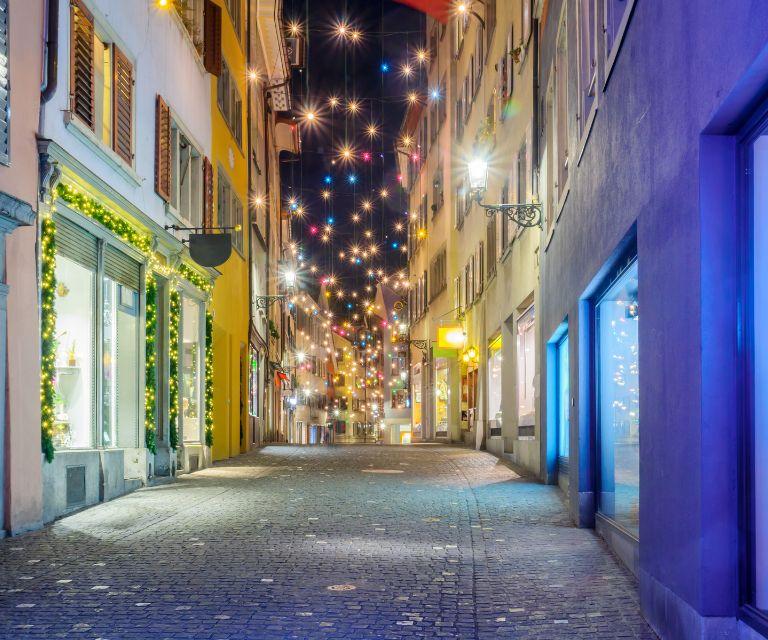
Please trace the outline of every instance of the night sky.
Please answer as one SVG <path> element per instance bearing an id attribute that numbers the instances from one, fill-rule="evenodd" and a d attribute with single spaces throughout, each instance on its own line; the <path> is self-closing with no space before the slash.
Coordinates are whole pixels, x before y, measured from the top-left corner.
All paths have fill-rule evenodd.
<path id="1" fill-rule="evenodd" d="M 299 271 L 302 284 L 315 294 L 322 280 L 332 275 L 332 307 L 338 319 L 346 319 L 359 310 L 360 299 L 372 299 L 373 291 L 364 288 L 379 281 L 369 276 L 369 269 L 391 276 L 405 269 L 406 255 L 400 248 L 406 241 L 408 197 L 399 184 L 394 145 L 406 110 L 408 93 L 423 88 L 426 68 L 417 61 L 417 51 L 424 48 L 424 16 L 391 0 L 285 0 L 284 17 L 287 25 L 299 24 L 307 40 L 306 68 L 293 72 L 293 113 L 300 126 L 303 151 L 299 159 L 285 158 L 282 166 L 285 206 L 293 210 L 293 231 L 305 266 Z M 376 254 L 365 257 L 361 254 L 373 244 L 377 247 Z M 350 114 L 349 101 L 358 101 L 359 112 Z M 344 147 L 352 151 L 353 159 L 342 158 Z M 372 122 L 378 130 L 374 136 L 367 131 Z M 404 64 L 412 68 L 409 78 L 404 73 Z M 346 37 L 338 33 L 342 23 L 346 29 Z M 324 239 L 327 224 L 330 228 L 330 239 Z M 323 191 L 331 191 L 331 198 L 323 199 Z M 339 101 L 335 109 L 330 102 L 333 96 Z M 370 211 L 364 209 L 366 200 L 372 204 Z M 382 187 L 389 193 L 382 198 Z M 356 257 L 352 247 L 360 248 Z M 398 222 L 403 230 L 394 230 Z"/>

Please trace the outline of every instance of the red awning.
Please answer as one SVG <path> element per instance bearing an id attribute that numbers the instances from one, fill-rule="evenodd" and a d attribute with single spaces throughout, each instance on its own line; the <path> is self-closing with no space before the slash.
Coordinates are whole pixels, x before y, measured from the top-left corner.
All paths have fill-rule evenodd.
<path id="1" fill-rule="evenodd" d="M 439 21 L 443 23 L 447 22 L 451 11 L 451 0 L 396 0 L 396 2 L 407 5 L 417 10 L 427 14 Z"/>

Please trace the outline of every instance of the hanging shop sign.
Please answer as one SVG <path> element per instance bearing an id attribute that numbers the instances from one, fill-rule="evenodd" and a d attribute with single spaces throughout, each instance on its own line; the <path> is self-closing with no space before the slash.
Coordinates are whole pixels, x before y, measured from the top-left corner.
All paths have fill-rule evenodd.
<path id="1" fill-rule="evenodd" d="M 205 267 L 216 267 L 226 262 L 230 256 L 232 251 L 232 238 L 230 233 L 191 233 L 188 238 L 188 242 L 190 257 L 198 264 Z"/>

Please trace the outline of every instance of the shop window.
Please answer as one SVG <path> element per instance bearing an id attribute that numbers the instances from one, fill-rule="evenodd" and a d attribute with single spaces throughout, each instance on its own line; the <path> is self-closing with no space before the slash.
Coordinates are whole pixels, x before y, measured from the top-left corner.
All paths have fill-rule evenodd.
<path id="1" fill-rule="evenodd" d="M 502 418 L 502 362 L 503 358 L 502 349 L 502 336 L 500 335 L 490 342 L 488 349 L 488 408 L 489 432 L 491 436 L 498 436 L 502 435 L 501 430 L 503 425 Z"/>
<path id="2" fill-rule="evenodd" d="M 764 130 L 751 143 L 751 167 L 749 173 L 751 177 L 752 237 L 753 300 L 751 313 L 753 330 L 753 378 L 752 405 L 753 421 L 746 436 L 745 476 L 747 491 L 748 536 L 747 543 L 747 576 L 748 591 L 745 599 L 748 604 L 758 609 L 765 625 L 768 629 L 768 464 L 768 404 L 765 399 L 768 386 L 768 333 L 765 320 L 765 310 L 768 304 L 768 130 Z"/>
<path id="3" fill-rule="evenodd" d="M 182 328 L 181 334 L 182 338 L 181 368 L 181 409 L 183 436 L 185 442 L 199 442 L 201 438 L 202 417 L 204 413 L 202 389 L 202 361 L 203 357 L 202 322 L 202 303 L 198 300 L 187 295 L 182 295 L 182 316 L 181 320 Z"/>
<path id="4" fill-rule="evenodd" d="M 57 341 L 55 391 L 55 428 L 54 443 L 57 449 L 93 447 L 93 423 L 95 412 L 95 380 L 94 375 L 95 353 L 94 335 L 95 283 L 95 263 L 90 267 L 62 255 L 57 255 L 55 271 L 56 277 L 56 337 Z"/>
<path id="5" fill-rule="evenodd" d="M 103 400 L 101 443 L 106 447 L 132 448 L 138 446 L 138 412 L 140 403 L 138 374 L 139 368 L 139 289 L 130 287 L 105 275 L 103 282 L 102 381 Z"/>
<path id="6" fill-rule="evenodd" d="M 596 306 L 596 339 L 598 434 L 600 464 L 599 481 L 599 512 L 636 537 L 639 531 L 639 442 L 640 430 L 639 411 L 638 276 L 637 263 L 635 260 L 609 287 L 598 300 Z"/>
<path id="7" fill-rule="evenodd" d="M 532 429 L 535 423 L 535 370 L 536 366 L 535 357 L 536 352 L 535 343 L 535 309 L 532 305 L 522 314 L 517 323 L 517 382 L 518 426 L 528 428 L 532 436 Z"/>
<path id="8" fill-rule="evenodd" d="M 435 387 L 435 437 L 448 437 L 448 423 L 449 401 L 450 393 L 448 383 L 448 362 L 446 358 L 436 358 L 435 363 L 434 379 Z"/>
<path id="9" fill-rule="evenodd" d="M 258 351 L 251 349 L 250 354 L 249 389 L 249 416 L 258 417 L 261 415 L 260 388 L 260 364 Z"/>
<path id="10" fill-rule="evenodd" d="M 59 449 L 88 448 L 96 446 L 130 448 L 139 446 L 139 411 L 144 398 L 140 387 L 140 333 L 143 327 L 140 316 L 141 269 L 138 263 L 111 245 L 101 244 L 102 261 L 98 259 L 100 241 L 66 218 L 57 215 L 56 296 L 56 329 L 57 343 L 54 405 L 55 417 L 54 445 Z"/>
<path id="11" fill-rule="evenodd" d="M 556 399 L 557 441 L 557 455 L 560 462 L 569 459 L 570 433 L 570 383 L 569 360 L 569 340 L 567 334 L 556 344 Z"/>

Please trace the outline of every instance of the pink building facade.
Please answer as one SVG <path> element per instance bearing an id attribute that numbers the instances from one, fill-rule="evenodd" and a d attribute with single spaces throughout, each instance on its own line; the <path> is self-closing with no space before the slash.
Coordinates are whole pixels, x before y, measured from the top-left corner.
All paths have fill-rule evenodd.
<path id="1" fill-rule="evenodd" d="M 36 213 L 38 198 L 38 170 L 37 133 L 39 126 L 41 86 L 46 81 L 43 69 L 45 0 L 0 0 L 0 138 L 0 388 L 4 391 L 0 396 L 0 493 L 4 497 L 0 509 L 0 534 L 16 534 L 42 525 L 42 482 L 40 436 L 40 406 L 38 390 L 40 384 Z"/>

